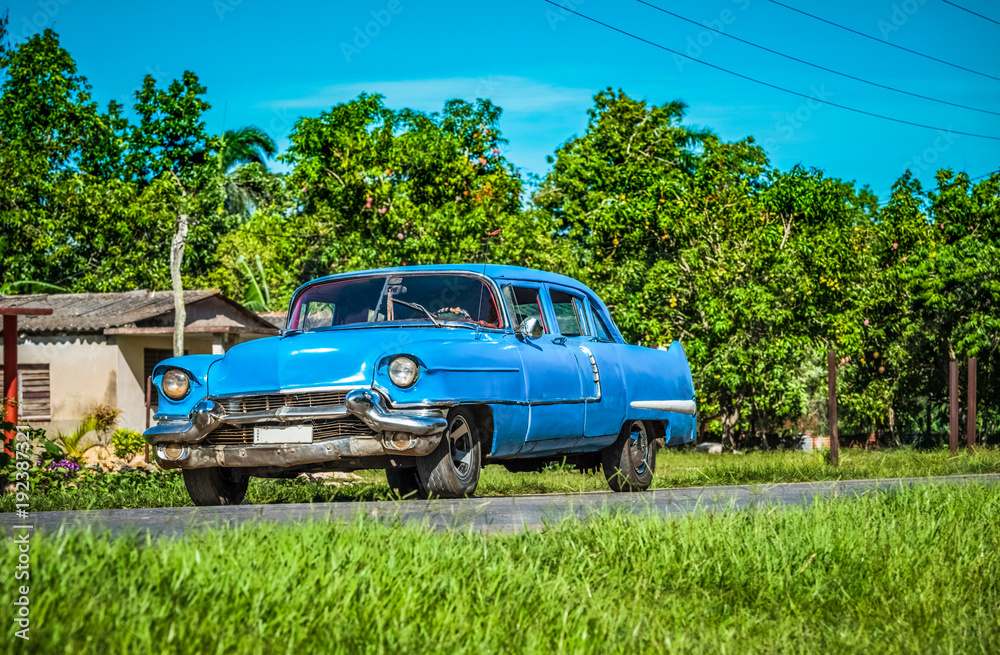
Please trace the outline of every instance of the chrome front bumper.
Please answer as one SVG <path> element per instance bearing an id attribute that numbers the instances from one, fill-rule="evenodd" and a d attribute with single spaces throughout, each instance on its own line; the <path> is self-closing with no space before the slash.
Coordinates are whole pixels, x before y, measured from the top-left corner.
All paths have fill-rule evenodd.
<path id="1" fill-rule="evenodd" d="M 197 404 L 187 421 L 164 421 L 144 432 L 145 441 L 156 447 L 157 456 L 163 468 L 181 468 L 278 466 L 284 467 L 335 460 L 348 457 L 365 457 L 387 455 L 425 456 L 434 450 L 448 424 L 440 411 L 426 410 L 403 413 L 386 409 L 381 397 L 370 389 L 354 389 L 347 394 L 345 404 L 307 407 L 283 407 L 273 410 L 227 416 L 222 406 L 214 400 L 206 399 Z M 349 414 L 357 417 L 374 432 L 372 436 L 355 436 L 329 439 L 308 444 L 271 444 L 215 445 L 199 444 L 214 430 L 222 424 L 243 425 L 268 422 L 295 423 L 346 418 Z M 392 437 L 398 433 L 408 435 L 407 441 Z"/>

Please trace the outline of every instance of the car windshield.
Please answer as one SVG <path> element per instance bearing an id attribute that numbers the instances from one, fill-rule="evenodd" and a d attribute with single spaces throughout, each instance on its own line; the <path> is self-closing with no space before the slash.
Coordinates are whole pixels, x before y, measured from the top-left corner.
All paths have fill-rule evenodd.
<path id="1" fill-rule="evenodd" d="M 461 326 L 504 327 L 497 303 L 489 286 L 482 280 L 474 276 L 458 274 L 408 274 L 410 275 L 372 276 L 334 280 L 312 286 L 299 296 L 294 307 L 289 328 L 304 331 L 345 326 L 360 326 L 386 322 Z"/>

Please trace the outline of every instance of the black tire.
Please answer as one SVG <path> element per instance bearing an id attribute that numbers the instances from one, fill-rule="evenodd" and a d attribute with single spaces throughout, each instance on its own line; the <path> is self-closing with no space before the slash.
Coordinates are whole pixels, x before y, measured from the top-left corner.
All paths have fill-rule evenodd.
<path id="1" fill-rule="evenodd" d="M 655 435 L 650 424 L 644 421 L 630 420 L 625 423 L 617 440 L 601 452 L 603 471 L 611 489 L 617 492 L 645 491 L 651 484 L 655 468 L 655 448 L 654 441 Z"/>
<path id="2" fill-rule="evenodd" d="M 479 481 L 481 466 L 481 445 L 478 430 L 473 413 L 468 408 L 456 407 L 448 413 L 448 427 L 437 448 L 429 455 L 417 458 L 417 471 L 419 480 L 429 497 L 452 498 L 470 497 L 475 491 Z"/>
<path id="3" fill-rule="evenodd" d="M 241 471 L 237 469 L 218 467 L 210 468 L 188 469 L 182 470 L 185 485 L 191 499 L 196 506 L 239 505 L 243 502 L 249 485 L 249 476 L 243 475 Z"/>
<path id="4" fill-rule="evenodd" d="M 388 467 L 386 470 L 386 476 L 389 485 L 398 497 L 402 499 L 423 499 L 428 497 L 420 483 L 416 467 L 410 468 L 400 468 Z"/>

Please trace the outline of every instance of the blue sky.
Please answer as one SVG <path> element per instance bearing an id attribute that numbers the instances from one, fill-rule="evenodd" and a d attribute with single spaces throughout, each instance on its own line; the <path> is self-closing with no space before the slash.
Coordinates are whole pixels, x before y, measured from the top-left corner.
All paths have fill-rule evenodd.
<path id="1" fill-rule="evenodd" d="M 712 129 L 729 141 L 753 135 L 767 150 L 773 165 L 786 170 L 798 162 L 871 187 L 882 197 L 907 167 L 929 185 L 937 168 L 948 167 L 977 176 L 1000 168 L 1000 142 L 907 126 L 857 114 L 770 89 L 679 58 L 537 0 L 486 3 L 401 0 L 272 3 L 261 0 L 200 0 L 138 3 L 107 0 L 21 0 L 10 5 L 10 29 L 15 38 L 49 26 L 58 32 L 102 103 L 114 98 L 126 102 L 148 72 L 166 82 L 192 69 L 209 89 L 209 128 L 216 130 L 257 123 L 284 145 L 296 117 L 314 115 L 363 91 L 384 93 L 390 106 L 436 111 L 450 98 L 488 97 L 505 109 L 500 128 L 510 141 L 507 156 L 526 171 L 544 175 L 547 157 L 568 138 L 584 131 L 593 93 L 609 85 L 656 104 L 678 99 L 689 105 L 688 123 Z M 697 3 L 649 0 L 701 24 L 835 70 L 936 98 L 1000 113 L 1000 82 L 936 63 L 836 29 L 765 0 L 708 0 Z M 845 79 L 754 49 L 630 0 L 564 0 L 563 5 L 663 45 L 788 89 L 848 106 L 948 130 L 1000 136 L 1000 117 L 913 98 Z M 790 5 L 873 36 L 1000 78 L 1000 26 L 936 0 L 845 0 L 836 4 L 814 0 L 781 0 Z M 959 4 L 1000 21 L 1000 4 L 989 0 L 956 0 Z"/>

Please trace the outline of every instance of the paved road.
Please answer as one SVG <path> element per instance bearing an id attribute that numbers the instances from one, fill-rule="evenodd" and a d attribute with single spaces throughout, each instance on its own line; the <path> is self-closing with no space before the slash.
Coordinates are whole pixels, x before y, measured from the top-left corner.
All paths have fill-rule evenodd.
<path id="1" fill-rule="evenodd" d="M 1000 474 L 896 479 L 661 489 L 635 494 L 600 492 L 461 499 L 457 500 L 357 502 L 216 507 L 42 512 L 32 513 L 28 522 L 36 530 L 52 532 L 63 526 L 107 530 L 114 534 L 141 532 L 153 535 L 174 535 L 200 527 L 215 525 L 233 525 L 252 520 L 291 522 L 351 520 L 361 515 L 376 520 L 396 520 L 427 524 L 437 529 L 472 530 L 483 532 L 516 532 L 541 529 L 544 525 L 572 517 L 583 519 L 604 510 L 665 515 L 683 515 L 701 511 L 730 511 L 757 505 L 791 505 L 808 503 L 818 497 L 847 497 L 865 493 L 890 491 L 916 483 L 1000 484 Z M 14 514 L 0 514 L 0 524 L 10 536 L 9 528 L 26 523 Z"/>

